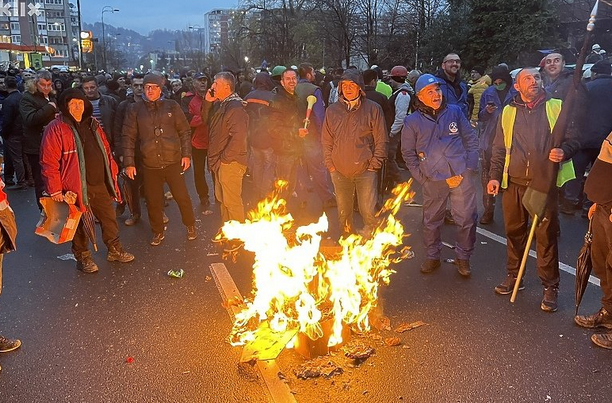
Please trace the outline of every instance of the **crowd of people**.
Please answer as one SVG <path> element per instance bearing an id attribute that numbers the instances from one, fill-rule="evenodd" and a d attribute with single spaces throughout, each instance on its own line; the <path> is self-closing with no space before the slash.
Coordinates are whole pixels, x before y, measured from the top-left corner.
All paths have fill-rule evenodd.
<path id="1" fill-rule="evenodd" d="M 602 308 L 593 315 L 575 317 L 575 322 L 582 327 L 612 329 L 612 187 L 606 177 L 612 168 L 612 73 L 610 63 L 603 57 L 592 66 L 590 82 L 581 84 L 563 141 L 556 145 L 551 134 L 574 84 L 560 52 L 546 55 L 538 68 L 524 67 L 514 76 L 504 63 L 488 69 L 477 66 L 464 70 L 460 56 L 453 52 L 441 59 L 439 69 L 431 74 L 396 66 L 388 71 L 375 66 L 362 72 L 356 68 L 317 70 L 309 63 L 263 69 L 252 77 L 244 72 L 190 72 L 178 78 L 156 72 L 110 75 L 12 69 L 0 75 L 1 124 L 4 161 L 3 181 L 11 192 L 32 188 L 43 220 L 42 196 L 62 203 L 72 195 L 79 211 L 93 215 L 100 224 L 109 262 L 130 262 L 136 258 L 121 244 L 118 220 L 126 211 L 126 188 L 132 200 L 124 226 L 138 225 L 142 217 L 140 194 L 144 197 L 151 233 L 150 246 L 163 243 L 168 218 L 164 212 L 167 185 L 179 208 L 188 241 L 198 238 L 194 208 L 183 173 L 191 167 L 202 215 L 212 214 L 211 204 L 218 204 L 222 221 L 244 221 L 243 177 L 250 172 L 254 197 L 261 199 L 270 193 L 278 183 L 290 210 L 303 208 L 308 191 L 317 194 L 321 210 L 337 207 L 339 232 L 343 238 L 356 231 L 366 236 L 377 226 L 376 209 L 378 198 L 409 175 L 421 185 L 423 200 L 423 237 L 425 258 L 420 271 L 427 275 L 441 266 L 441 228 L 445 223 L 456 226 L 456 265 L 459 275 L 470 278 L 477 226 L 493 223 L 497 192 L 502 192 L 502 210 L 507 241 L 506 276 L 494 289 L 503 296 L 512 292 L 527 239 L 530 216 L 521 201 L 542 160 L 560 164 L 560 174 L 567 183 L 548 197 L 544 217 L 536 232 L 537 270 L 543 286 L 542 311 L 556 312 L 559 284 L 558 211 L 570 215 L 582 209 L 592 222 L 594 271 L 601 278 Z M 71 243 L 78 270 L 88 274 L 99 270 L 88 247 L 89 240 L 82 220 Z M 612 348 L 612 333 L 593 334 L 592 340 L 601 347 Z M 0 353 L 18 348 L 21 342 L 0 337 Z M 222 239 L 221 232 L 211 241 L 224 243 L 226 250 L 236 251 L 242 244 Z M 364 228 L 355 229 L 353 211 L 359 211 Z M 477 193 L 482 188 L 482 214 L 478 218 Z M 4 193 L 0 192 L 0 214 L 8 206 Z M 463 81 L 462 72 L 469 73 L 469 82 Z M 117 178 L 125 181 L 122 194 Z"/>

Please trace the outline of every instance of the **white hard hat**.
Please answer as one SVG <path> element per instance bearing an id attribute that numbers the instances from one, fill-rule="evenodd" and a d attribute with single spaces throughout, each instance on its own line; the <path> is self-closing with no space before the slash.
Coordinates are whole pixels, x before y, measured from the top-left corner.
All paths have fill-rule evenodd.
<path id="1" fill-rule="evenodd" d="M 597 50 L 601 49 L 601 48 L 599 44 L 593 44 L 592 46 L 592 50 Z"/>

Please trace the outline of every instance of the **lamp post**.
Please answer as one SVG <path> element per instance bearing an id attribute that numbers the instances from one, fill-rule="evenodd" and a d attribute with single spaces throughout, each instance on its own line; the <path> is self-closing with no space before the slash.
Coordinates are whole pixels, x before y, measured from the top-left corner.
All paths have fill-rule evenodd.
<path id="1" fill-rule="evenodd" d="M 108 12 L 113 13 L 120 11 L 118 10 L 120 9 L 116 9 L 111 6 L 104 6 L 101 13 L 102 28 L 103 44 L 103 66 L 105 71 L 107 70 L 106 49 L 105 27 L 104 20 L 104 14 Z"/>

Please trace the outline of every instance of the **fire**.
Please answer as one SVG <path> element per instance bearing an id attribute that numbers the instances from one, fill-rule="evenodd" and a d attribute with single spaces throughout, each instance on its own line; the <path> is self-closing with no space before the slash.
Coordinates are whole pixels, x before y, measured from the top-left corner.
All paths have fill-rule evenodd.
<path id="1" fill-rule="evenodd" d="M 403 226 L 395 217 L 402 203 L 412 199 L 414 193 L 410 191 L 412 180 L 396 187 L 380 212 L 381 222 L 370 236 L 354 235 L 341 239 L 339 252 L 327 257 L 320 250 L 322 235 L 328 230 L 328 219 L 324 213 L 317 222 L 293 230 L 294 220 L 286 211 L 286 202 L 278 196 L 284 182 L 277 183 L 277 191 L 258 204 L 257 208 L 249 213 L 245 223 L 231 221 L 224 224 L 221 231 L 227 239 L 241 239 L 246 250 L 254 252 L 253 279 L 252 295 L 237 315 L 229 338 L 232 345 L 242 345 L 256 340 L 259 326 L 265 323 L 273 333 L 300 332 L 315 340 L 323 336 L 321 322 L 327 319 L 333 319 L 333 333 L 328 342 L 329 347 L 342 343 L 342 324 L 351 326 L 361 331 L 368 331 L 370 327 L 368 314 L 377 304 L 379 287 L 383 284 L 387 285 L 394 271 L 389 266 L 402 260 L 410 253 L 409 247 L 400 247 L 405 236 Z"/>

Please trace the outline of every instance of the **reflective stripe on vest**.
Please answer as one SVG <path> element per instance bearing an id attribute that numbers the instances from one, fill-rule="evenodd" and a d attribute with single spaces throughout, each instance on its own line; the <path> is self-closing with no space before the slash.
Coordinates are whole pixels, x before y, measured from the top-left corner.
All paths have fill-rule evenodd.
<path id="1" fill-rule="evenodd" d="M 508 175 L 513 137 L 513 131 L 517 110 L 514 106 L 508 105 L 503 108 L 501 119 L 502 128 L 504 136 L 504 144 L 506 153 L 503 170 L 501 187 L 505 190 L 508 186 Z M 560 187 L 568 181 L 576 178 L 573 163 L 571 159 L 560 163 L 559 169 L 556 182 L 557 187 Z M 551 134 L 558 119 L 562 106 L 562 101 L 557 99 L 549 99 L 546 103 L 546 113 L 550 128 Z"/>

